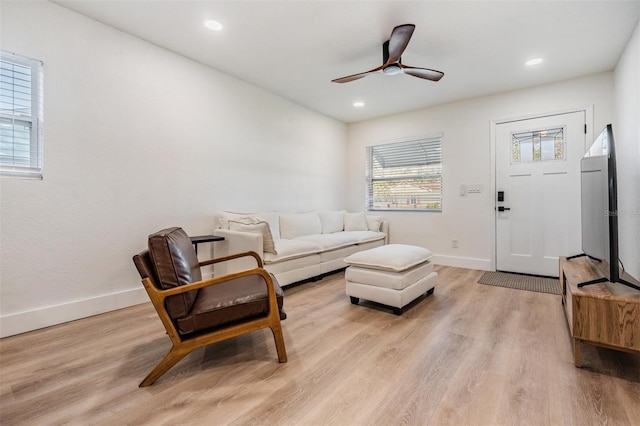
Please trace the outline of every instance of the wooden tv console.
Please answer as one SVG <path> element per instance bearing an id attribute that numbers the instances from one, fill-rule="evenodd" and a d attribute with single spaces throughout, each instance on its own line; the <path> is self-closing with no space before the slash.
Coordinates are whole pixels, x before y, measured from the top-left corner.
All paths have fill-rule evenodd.
<path id="1" fill-rule="evenodd" d="M 586 343 L 629 352 L 640 353 L 640 291 L 631 288 L 621 284 L 608 282 L 593 284 L 582 287 L 576 286 L 580 283 L 595 279 L 601 276 L 596 267 L 596 262 L 586 257 L 575 258 L 568 260 L 562 256 L 559 263 L 560 269 L 559 273 L 562 292 L 562 300 L 574 346 L 574 362 L 577 367 L 582 366 L 580 347 L 582 343 Z M 629 278 L 633 279 L 627 275 L 625 279 Z"/>

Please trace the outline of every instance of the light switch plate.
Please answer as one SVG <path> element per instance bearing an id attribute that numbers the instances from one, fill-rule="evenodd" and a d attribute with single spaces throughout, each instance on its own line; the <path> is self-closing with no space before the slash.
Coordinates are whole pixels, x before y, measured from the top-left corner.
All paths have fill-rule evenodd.
<path id="1" fill-rule="evenodd" d="M 483 189 L 483 185 L 481 184 L 467 184 L 466 187 L 468 193 L 481 193 Z"/>

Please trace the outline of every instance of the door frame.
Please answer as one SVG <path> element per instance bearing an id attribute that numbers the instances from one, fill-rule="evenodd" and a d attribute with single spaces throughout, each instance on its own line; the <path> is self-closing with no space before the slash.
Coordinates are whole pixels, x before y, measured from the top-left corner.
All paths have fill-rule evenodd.
<path id="1" fill-rule="evenodd" d="M 496 192 L 496 126 L 502 124 L 514 122 L 541 118 L 578 112 L 583 112 L 585 115 L 585 122 L 587 126 L 587 130 L 585 136 L 585 145 L 588 145 L 593 140 L 594 130 L 594 104 L 588 106 L 559 110 L 552 112 L 493 120 L 490 121 L 490 165 L 491 173 L 490 192 L 493 199 L 492 205 L 493 213 L 490 215 L 491 219 L 490 227 L 491 233 L 491 270 L 496 272 L 497 258 L 497 246 L 496 219 L 495 212 L 497 207 Z M 588 146 L 583 147 L 585 153 Z"/>

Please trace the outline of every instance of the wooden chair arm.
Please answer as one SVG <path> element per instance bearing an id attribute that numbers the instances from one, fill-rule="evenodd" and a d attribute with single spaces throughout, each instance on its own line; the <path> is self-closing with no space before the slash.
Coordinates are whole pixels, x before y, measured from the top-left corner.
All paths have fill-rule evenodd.
<path id="1" fill-rule="evenodd" d="M 247 252 L 239 253 L 231 255 L 218 258 L 211 259 L 199 262 L 200 267 L 231 260 L 243 257 L 247 257 L 250 256 L 254 257 L 257 263 L 258 268 L 263 268 L 263 264 L 262 260 L 259 255 L 259 254 L 253 251 L 249 251 Z"/>
<path id="2" fill-rule="evenodd" d="M 243 277 L 253 275 L 260 275 L 264 277 L 267 284 L 268 291 L 272 289 L 275 297 L 275 289 L 271 277 L 267 271 L 261 268 L 256 268 L 247 270 L 240 271 L 219 277 L 215 277 L 187 284 L 177 287 L 169 289 L 158 289 L 153 285 L 147 277 L 143 282 L 148 281 L 145 285 L 155 296 L 162 300 L 163 300 L 170 296 L 176 295 L 214 285 L 219 284 Z"/>
<path id="3" fill-rule="evenodd" d="M 164 302 L 167 297 L 230 281 L 239 278 L 252 275 L 261 275 L 264 279 L 267 290 L 267 300 L 269 307 L 269 316 L 275 315 L 278 311 L 277 298 L 273 281 L 270 275 L 265 269 L 258 268 L 241 271 L 222 276 L 200 281 L 165 290 L 157 289 L 148 277 L 143 279 L 142 282 L 150 298 L 174 345 L 179 342 L 183 341 L 183 337 L 179 334 L 172 320 L 169 316 L 164 306 Z"/>

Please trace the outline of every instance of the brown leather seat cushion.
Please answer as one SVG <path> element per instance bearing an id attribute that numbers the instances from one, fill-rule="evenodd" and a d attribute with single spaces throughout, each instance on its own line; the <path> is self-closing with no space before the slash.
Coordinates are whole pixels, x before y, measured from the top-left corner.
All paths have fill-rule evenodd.
<path id="1" fill-rule="evenodd" d="M 191 311 L 189 315 L 176 321 L 178 331 L 182 334 L 190 334 L 254 317 L 265 316 L 268 312 L 268 300 L 266 283 L 263 277 L 259 275 L 252 275 L 227 282 L 203 288 L 199 292 Z M 281 320 L 285 319 L 286 315 L 282 308 L 284 294 L 275 277 L 271 275 L 274 284 Z"/>

